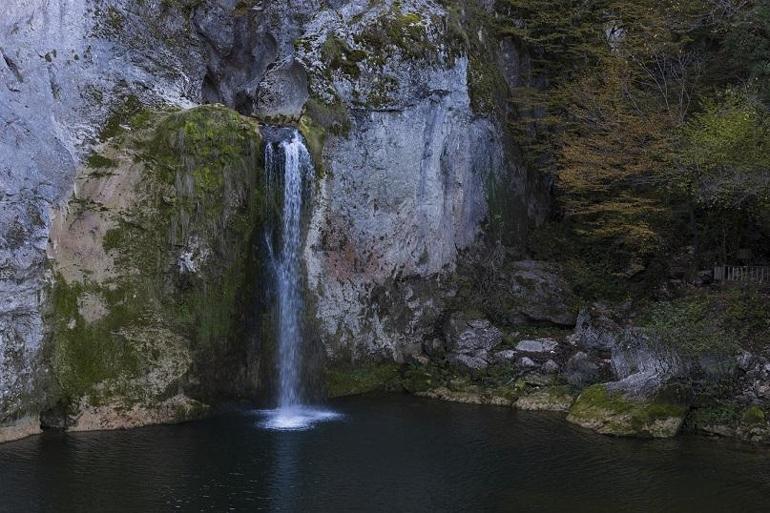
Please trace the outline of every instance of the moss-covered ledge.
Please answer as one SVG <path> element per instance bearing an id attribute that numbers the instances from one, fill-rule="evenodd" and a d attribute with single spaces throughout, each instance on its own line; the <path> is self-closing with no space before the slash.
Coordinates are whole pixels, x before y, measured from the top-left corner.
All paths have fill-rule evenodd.
<path id="1" fill-rule="evenodd" d="M 47 320 L 50 332 L 45 349 L 52 373 L 52 407 L 67 414 L 67 427 L 88 429 L 109 428 L 179 420 L 199 416 L 211 400 L 256 386 L 253 372 L 246 368 L 252 341 L 240 333 L 244 311 L 252 306 L 254 283 L 259 279 L 254 237 L 261 232 L 263 193 L 262 139 L 257 122 L 221 106 L 204 106 L 182 111 L 162 112 L 139 109 L 110 133 L 109 139 L 88 159 L 89 165 L 80 170 L 72 198 L 56 213 L 49 254 L 52 273 Z"/>
<path id="2" fill-rule="evenodd" d="M 327 366 L 324 373 L 327 397 L 332 398 L 355 395 L 379 391 L 403 391 L 401 380 L 401 365 L 394 362 L 369 363 L 358 365 L 337 362 Z"/>
<path id="3" fill-rule="evenodd" d="M 567 421 L 608 435 L 662 438 L 673 437 L 679 432 L 688 409 L 686 405 L 660 396 L 647 399 L 640 399 L 629 397 L 618 391 L 610 391 L 606 384 L 598 384 L 585 388 L 570 409 Z"/>

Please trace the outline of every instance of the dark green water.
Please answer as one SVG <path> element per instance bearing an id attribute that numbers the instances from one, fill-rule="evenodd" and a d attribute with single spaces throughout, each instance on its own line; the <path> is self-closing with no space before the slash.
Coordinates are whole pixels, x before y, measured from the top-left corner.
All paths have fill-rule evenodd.
<path id="1" fill-rule="evenodd" d="M 750 445 L 688 437 L 664 441 L 645 441 L 607 438 L 570 426 L 556 415 L 520 413 L 509 409 L 451 404 L 395 395 L 349 399 L 330 404 L 345 417 L 317 425 L 313 430 L 288 432 L 262 430 L 258 414 L 246 412 L 179 426 L 152 427 L 133 431 L 73 434 L 51 434 L 0 446 L 0 512 L 22 513 L 203 511 L 208 512 L 412 512 L 729 513 L 770 512 L 770 451 Z"/>

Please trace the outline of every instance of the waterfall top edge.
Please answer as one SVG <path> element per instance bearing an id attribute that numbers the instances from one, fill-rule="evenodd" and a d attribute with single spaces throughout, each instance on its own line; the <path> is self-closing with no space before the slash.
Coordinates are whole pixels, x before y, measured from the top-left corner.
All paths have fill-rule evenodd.
<path id="1" fill-rule="evenodd" d="M 288 126 L 264 125 L 261 129 L 263 140 L 267 143 L 272 144 L 292 141 L 296 138 L 299 138 L 304 144 L 304 139 L 299 131 L 296 127 Z"/>

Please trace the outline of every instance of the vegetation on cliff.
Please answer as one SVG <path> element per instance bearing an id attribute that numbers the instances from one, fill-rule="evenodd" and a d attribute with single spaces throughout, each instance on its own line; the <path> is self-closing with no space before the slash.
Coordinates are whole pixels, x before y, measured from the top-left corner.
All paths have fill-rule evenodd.
<path id="1" fill-rule="evenodd" d="M 217 374 L 233 359 L 247 362 L 248 342 L 240 341 L 242 304 L 250 304 L 246 286 L 251 278 L 256 279 L 252 238 L 262 218 L 261 161 L 261 136 L 255 122 L 217 105 L 170 113 L 153 112 L 131 107 L 127 120 L 108 124 L 107 140 L 97 160 L 78 177 L 79 192 L 62 214 L 67 220 L 52 236 L 57 251 L 50 317 L 52 325 L 51 362 L 61 401 L 68 405 L 86 399 L 90 405 L 153 405 L 184 390 L 195 395 L 195 384 L 205 384 L 205 395 L 234 384 L 235 375 L 224 380 Z"/>

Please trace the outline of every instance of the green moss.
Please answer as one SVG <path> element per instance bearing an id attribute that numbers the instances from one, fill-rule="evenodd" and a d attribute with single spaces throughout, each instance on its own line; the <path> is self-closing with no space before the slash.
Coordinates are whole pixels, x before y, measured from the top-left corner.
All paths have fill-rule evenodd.
<path id="1" fill-rule="evenodd" d="M 86 162 L 86 165 L 91 168 L 109 168 L 116 167 L 117 163 L 115 161 L 105 157 L 96 153 L 92 153 L 88 158 Z"/>
<path id="2" fill-rule="evenodd" d="M 516 404 L 517 408 L 528 410 L 553 411 L 567 411 L 575 400 L 575 392 L 568 385 L 556 385 L 537 389 L 519 398 Z"/>
<path id="3" fill-rule="evenodd" d="M 108 26 L 115 31 L 120 31 L 123 29 L 125 21 L 122 13 L 112 6 L 109 6 L 105 14 L 105 20 Z"/>
<path id="4" fill-rule="evenodd" d="M 202 4 L 204 0 L 161 0 L 161 7 L 166 10 L 169 9 L 175 9 L 190 17 L 196 8 Z M 239 10 L 242 9 L 248 9 L 250 2 L 249 0 L 240 0 L 236 6 L 235 14 L 237 15 L 241 14 Z"/>
<path id="5" fill-rule="evenodd" d="M 468 79 L 472 108 L 479 113 L 492 114 L 504 102 L 508 94 L 508 87 L 499 67 L 486 53 L 474 52 L 469 57 Z"/>
<path id="6" fill-rule="evenodd" d="M 174 421 L 180 423 L 203 418 L 210 411 L 210 407 L 207 405 L 198 401 L 193 401 L 177 406 L 175 410 Z"/>
<path id="7" fill-rule="evenodd" d="M 767 421 L 765 413 L 760 406 L 753 405 L 745 410 L 742 416 L 743 423 L 750 425 L 765 425 Z"/>
<path id="8" fill-rule="evenodd" d="M 260 229 L 263 209 L 261 136 L 256 122 L 222 107 L 208 106 L 175 113 L 147 113 L 130 107 L 131 118 L 140 128 L 108 143 L 121 149 L 107 154 L 138 154 L 137 165 L 119 167 L 122 172 L 139 172 L 131 206 L 111 213 L 85 200 L 71 215 L 94 209 L 111 224 L 101 243 L 114 261 L 115 274 L 97 281 L 67 284 L 58 278 L 52 296 L 52 315 L 55 327 L 51 347 L 56 377 L 66 397 L 72 401 L 89 394 L 93 403 L 95 393 L 130 394 L 115 387 L 145 372 L 146 347 L 137 347 L 143 333 L 167 332 L 170 344 L 186 341 L 199 363 L 198 376 L 220 373 L 219 366 L 234 351 L 245 350 L 245 338 L 236 336 L 241 325 L 241 300 L 252 286 L 253 238 Z M 96 294 L 105 303 L 100 317 L 89 322 L 78 312 L 78 303 L 86 294 Z M 178 258 L 183 251 L 197 251 L 198 268 L 195 273 L 180 272 Z M 86 276 L 92 270 L 81 269 Z"/>
<path id="9" fill-rule="evenodd" d="M 122 133 L 125 126 L 133 129 L 144 128 L 149 121 L 150 113 L 145 108 L 139 98 L 134 95 L 129 95 L 123 99 L 121 103 L 113 109 L 105 124 L 99 134 L 99 141 L 105 141 Z"/>
<path id="10" fill-rule="evenodd" d="M 417 393 L 424 392 L 442 385 L 430 371 L 422 367 L 410 367 L 404 374 L 402 384 L 405 390 L 411 393 Z"/>
<path id="11" fill-rule="evenodd" d="M 644 313 L 640 321 L 650 332 L 664 343 L 683 353 L 692 355 L 713 354 L 733 354 L 739 347 L 761 350 L 766 340 L 770 339 L 770 304 L 767 300 L 767 296 L 754 288 L 747 287 L 729 290 L 711 291 L 696 291 L 670 301 L 655 303 Z"/>
<path id="12" fill-rule="evenodd" d="M 388 54 L 387 49 L 397 49 L 408 59 L 425 59 L 436 55 L 436 47 L 429 39 L 426 27 L 418 13 L 411 12 L 403 13 L 395 3 L 390 12 L 380 18 L 370 25 L 356 37 L 356 42 L 367 48 L 371 49 L 373 63 L 382 64 L 386 61 Z"/>
<path id="13" fill-rule="evenodd" d="M 607 391 L 606 385 L 598 384 L 587 388 L 582 392 L 570 410 L 569 420 L 578 424 L 595 429 L 602 433 L 629 436 L 667 437 L 675 435 L 687 411 L 687 407 L 682 404 L 669 401 L 661 397 L 644 400 L 631 399 L 620 393 Z"/>
<path id="14" fill-rule="evenodd" d="M 724 425 L 734 425 L 740 417 L 740 413 L 735 404 L 716 401 L 715 402 L 707 404 L 702 407 L 694 408 L 690 413 L 687 420 L 688 424 L 696 428 L 701 428 L 705 426 Z"/>
<path id="15" fill-rule="evenodd" d="M 323 164 L 323 149 L 327 138 L 330 134 L 338 136 L 345 136 L 350 132 L 351 124 L 348 112 L 344 104 L 338 100 L 329 104 L 312 97 L 306 104 L 304 114 L 299 121 L 299 129 L 305 139 L 317 170 L 322 175 L 325 171 Z"/>
<path id="16" fill-rule="evenodd" d="M 261 139 L 256 124 L 221 106 L 206 106 L 170 115 L 159 124 L 145 147 L 143 157 L 149 162 L 161 181 L 173 186 L 181 176 L 192 176 L 195 189 L 191 196 L 187 190 L 187 199 L 209 208 L 222 207 L 221 196 L 228 174 L 240 171 L 249 166 L 253 172 L 259 157 Z"/>
<path id="17" fill-rule="evenodd" d="M 334 70 L 338 70 L 353 79 L 358 78 L 360 74 L 360 70 L 358 63 L 364 61 L 367 57 L 367 52 L 360 50 L 352 50 L 345 41 L 333 35 L 328 37 L 321 48 L 321 55 L 328 68 Z"/>
<path id="18" fill-rule="evenodd" d="M 326 372 L 326 380 L 327 394 L 329 398 L 361 394 L 376 391 L 400 388 L 399 379 L 399 365 L 394 363 L 384 363 L 382 364 L 373 364 L 361 367 L 337 368 L 329 368 Z"/>
<path id="19" fill-rule="evenodd" d="M 78 305 L 84 294 L 96 292 L 98 288 L 92 285 L 79 283 L 67 284 L 61 276 L 57 276 L 52 291 L 51 297 L 53 308 L 53 345 L 52 366 L 54 377 L 67 401 L 75 401 L 79 398 L 87 395 L 92 396 L 92 402 L 97 403 L 107 398 L 95 396 L 96 388 L 102 382 L 121 378 L 128 379 L 136 376 L 140 368 L 140 358 L 137 352 L 121 334 L 121 330 L 128 328 L 141 317 L 140 312 L 133 310 L 130 305 L 118 304 L 103 318 L 90 323 L 81 315 Z"/>
<path id="20" fill-rule="evenodd" d="M 475 0 L 466 1 L 450 0 L 442 0 L 447 12 L 447 17 L 444 23 L 447 28 L 445 38 L 448 44 L 450 61 L 461 55 L 466 55 L 469 61 L 468 72 L 468 83 L 472 107 L 478 114 L 497 114 L 509 96 L 508 86 L 498 64 L 498 20 Z"/>
<path id="21" fill-rule="evenodd" d="M 393 77 L 385 75 L 375 77 L 372 81 L 372 86 L 366 102 L 369 107 L 376 109 L 385 107 L 392 102 L 392 94 L 398 90 L 399 85 L 397 80 Z"/>

